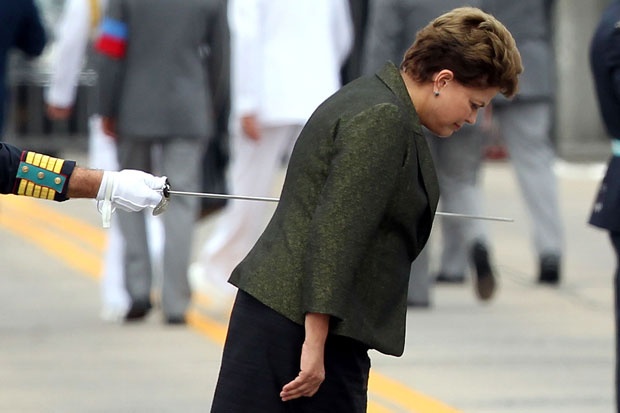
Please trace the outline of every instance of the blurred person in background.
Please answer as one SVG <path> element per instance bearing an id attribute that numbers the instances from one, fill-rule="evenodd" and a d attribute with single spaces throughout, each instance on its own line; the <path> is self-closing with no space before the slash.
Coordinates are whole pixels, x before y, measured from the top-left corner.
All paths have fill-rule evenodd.
<path id="1" fill-rule="evenodd" d="M 342 83 L 345 84 L 357 78 L 362 75 L 362 71 L 364 47 L 366 32 L 368 25 L 368 20 L 370 0 L 349 0 L 350 11 L 354 36 L 352 48 L 341 70 Z"/>
<path id="2" fill-rule="evenodd" d="M 620 106 L 620 0 L 613 0 L 609 6 L 603 12 L 597 28 L 592 39 L 590 49 L 590 64 L 593 76 L 600 111 L 607 131 L 611 140 L 612 156 L 609 161 L 607 170 L 600 187 L 589 220 L 589 224 L 608 231 L 612 247 L 615 252 L 617 265 L 614 277 L 615 325 L 616 348 L 615 359 L 615 384 L 616 412 L 620 413 L 620 263 Z"/>
<path id="3" fill-rule="evenodd" d="M 97 71 L 99 75 L 99 111 L 104 131 L 117 139 L 120 168 L 132 168 L 150 171 L 156 168 L 169 177 L 173 189 L 196 192 L 201 189 L 201 168 L 204 149 L 214 133 L 218 117 L 230 100 L 221 97 L 228 88 L 230 46 L 226 0 L 186 0 L 179 2 L 163 0 L 110 0 L 96 45 L 100 60 Z M 168 324 L 186 324 L 185 314 L 191 301 L 191 289 L 187 277 L 194 226 L 199 213 L 199 200 L 191 197 L 173 197 L 163 218 L 164 236 L 161 301 L 164 322 Z M 132 305 L 124 318 L 128 321 L 144 319 L 152 308 L 153 266 L 150 259 L 145 215 L 118 213 L 125 242 L 124 258 L 126 285 Z M 154 159 L 154 151 L 158 151 L 159 160 Z"/>
<path id="4" fill-rule="evenodd" d="M 506 144 L 532 223 L 533 242 L 538 262 L 537 282 L 546 285 L 557 285 L 561 278 L 561 262 L 564 245 L 556 178 L 553 169 L 555 154 L 551 138 L 555 89 L 554 78 L 555 62 L 551 38 L 553 0 L 525 0 L 517 2 L 510 0 L 481 0 L 480 7 L 506 24 L 513 34 L 523 58 L 524 73 L 520 82 L 519 92 L 510 100 L 500 96 L 496 98 L 487 113 L 502 141 Z M 442 220 L 442 237 L 444 244 L 438 281 L 449 282 L 462 282 L 468 263 L 467 256 L 476 271 L 476 290 L 480 298 L 491 298 L 496 287 L 495 270 L 491 262 L 486 231 L 480 222 L 464 222 L 453 220 Z M 439 162 L 440 183 L 455 182 L 462 192 L 460 202 L 473 213 L 479 213 L 482 209 L 482 196 L 476 187 L 483 161 L 481 154 L 484 137 L 477 137 L 478 144 L 465 147 L 447 162 Z M 442 202 L 447 202 L 454 191 L 442 192 Z M 428 263 L 418 261 L 413 267 L 414 273 L 418 266 L 428 269 Z M 465 144 L 466 140 L 455 139 L 444 146 L 448 149 L 452 143 Z M 411 293 L 416 294 L 415 283 Z M 475 133 L 483 133 L 480 127 Z M 422 293 L 428 289 L 418 288 Z M 423 254 L 421 260 L 429 258 Z"/>
<path id="5" fill-rule="evenodd" d="M 468 259 L 472 264 L 476 274 L 474 279 L 477 295 L 484 300 L 491 299 L 495 290 L 495 275 L 488 250 L 486 232 L 482 221 L 450 217 L 441 217 L 442 245 L 438 273 L 434 278 L 430 274 L 430 244 L 425 248 L 412 264 L 408 298 L 408 304 L 413 307 L 427 307 L 431 305 L 433 280 L 445 283 L 461 283 L 465 281 Z M 370 13 L 364 56 L 364 73 L 371 74 L 386 61 L 400 62 L 412 39 L 428 22 L 443 13 L 465 4 L 464 0 L 371 0 Z M 423 129 L 435 163 L 441 194 L 442 210 L 446 212 L 482 215 L 481 195 L 477 180 L 478 171 L 474 166 L 481 160 L 484 137 L 477 125 L 464 125 L 451 140 L 440 139 L 427 129 Z M 471 6 L 479 6 L 482 0 L 465 2 Z"/>
<path id="6" fill-rule="evenodd" d="M 35 57 L 41 54 L 45 46 L 47 37 L 37 8 L 33 0 L 2 0 L 0 3 L 0 134 L 3 132 L 4 120 L 7 110 L 6 105 L 9 100 L 6 75 L 7 77 L 8 54 L 12 49 L 17 48 L 30 57 Z"/>
<path id="7" fill-rule="evenodd" d="M 95 39 L 98 26 L 107 4 L 107 0 L 66 0 L 55 34 L 51 81 L 45 97 L 47 114 L 50 119 L 60 121 L 69 119 L 74 109 L 80 74 L 92 54 L 90 50 L 91 40 Z M 101 318 L 107 321 L 123 321 L 130 305 L 130 299 L 125 287 L 123 263 L 122 259 L 123 249 L 123 237 L 115 215 L 112 224 L 107 233 L 107 246 L 103 263 L 101 282 L 101 297 L 102 301 Z M 100 115 L 92 114 L 89 119 L 88 163 L 90 167 L 101 169 L 119 170 L 115 139 L 103 132 Z"/>
<path id="8" fill-rule="evenodd" d="M 264 197 L 273 192 L 280 172 L 286 164 L 298 134 L 316 106 L 341 86 L 340 70 L 352 46 L 353 34 L 348 0 L 230 0 L 229 7 L 233 56 L 232 61 L 232 86 L 231 161 L 229 173 L 230 193 Z M 229 310 L 236 289 L 226 282 L 232 271 L 255 243 L 274 211 L 271 203 L 231 200 L 216 221 L 214 229 L 200 249 L 198 257 L 190 269 L 190 279 L 210 296 L 213 310 L 219 312 Z"/>
<path id="9" fill-rule="evenodd" d="M 552 20 L 553 0 L 482 0 L 482 8 L 503 22 L 513 35 L 521 53 L 524 69 L 517 95 L 511 101 L 501 97 L 494 99 L 492 107 L 492 121 L 497 126 L 500 138 L 506 145 L 531 221 L 531 230 L 533 234 L 533 245 L 538 265 L 537 283 L 545 285 L 558 285 L 561 280 L 561 266 L 564 244 L 557 180 L 553 169 L 556 158 L 552 140 L 555 87 L 555 56 L 552 44 Z M 483 162 L 478 162 L 474 169 L 479 170 Z"/>

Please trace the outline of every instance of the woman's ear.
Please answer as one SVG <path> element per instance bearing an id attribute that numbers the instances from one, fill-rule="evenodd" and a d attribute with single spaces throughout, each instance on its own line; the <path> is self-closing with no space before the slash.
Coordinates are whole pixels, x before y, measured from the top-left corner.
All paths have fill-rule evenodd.
<path id="1" fill-rule="evenodd" d="M 451 70 L 447 69 L 443 69 L 435 74 L 433 78 L 433 84 L 434 92 L 437 93 L 443 88 L 451 81 L 454 79 L 454 74 Z"/>

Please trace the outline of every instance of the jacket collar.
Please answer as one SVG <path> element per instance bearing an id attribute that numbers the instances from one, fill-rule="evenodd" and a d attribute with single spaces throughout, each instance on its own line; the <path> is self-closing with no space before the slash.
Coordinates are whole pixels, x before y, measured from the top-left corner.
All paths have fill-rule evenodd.
<path id="1" fill-rule="evenodd" d="M 418 160 L 422 174 L 424 185 L 429 201 L 430 208 L 434 217 L 439 197 L 439 187 L 434 165 L 429 147 L 422 131 L 422 127 L 418 116 L 410 96 L 407 90 L 398 68 L 391 62 L 387 62 L 376 74 L 382 81 L 403 103 L 408 112 L 411 126 L 414 131 L 414 139 Z"/>
<path id="2" fill-rule="evenodd" d="M 387 62 L 376 74 L 391 91 L 399 98 L 412 113 L 412 121 L 416 126 L 416 133 L 422 133 L 419 119 L 416 111 L 401 75 L 400 70 L 391 62 Z"/>

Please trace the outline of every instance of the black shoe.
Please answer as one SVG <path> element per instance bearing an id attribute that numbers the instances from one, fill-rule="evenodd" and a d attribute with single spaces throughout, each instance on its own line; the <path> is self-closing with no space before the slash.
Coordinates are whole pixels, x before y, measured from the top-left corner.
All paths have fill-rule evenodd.
<path id="1" fill-rule="evenodd" d="M 439 273 L 435 278 L 435 282 L 437 283 L 452 284 L 463 284 L 465 281 L 465 277 L 463 274 L 457 275 L 450 275 L 443 273 Z"/>
<path id="2" fill-rule="evenodd" d="M 166 316 L 165 319 L 165 324 L 172 325 L 184 325 L 187 323 L 186 318 L 183 314 L 179 316 Z"/>
<path id="3" fill-rule="evenodd" d="M 471 259 L 475 272 L 475 283 L 476 293 L 479 299 L 484 301 L 489 300 L 493 297 L 496 289 L 496 281 L 493 269 L 490 263 L 488 250 L 482 242 L 475 242 L 471 251 Z"/>
<path id="4" fill-rule="evenodd" d="M 431 307 L 431 305 L 429 301 L 416 301 L 408 299 L 407 300 L 407 304 L 408 308 L 417 308 L 422 309 Z"/>
<path id="5" fill-rule="evenodd" d="M 141 300 L 135 300 L 131 305 L 129 310 L 125 316 L 125 321 L 136 321 L 144 319 L 149 312 L 152 307 L 150 301 L 146 300 L 147 301 Z"/>
<path id="6" fill-rule="evenodd" d="M 558 255 L 547 254 L 541 256 L 540 261 L 540 269 L 538 281 L 541 284 L 555 285 L 559 284 L 560 280 L 560 259 Z"/>

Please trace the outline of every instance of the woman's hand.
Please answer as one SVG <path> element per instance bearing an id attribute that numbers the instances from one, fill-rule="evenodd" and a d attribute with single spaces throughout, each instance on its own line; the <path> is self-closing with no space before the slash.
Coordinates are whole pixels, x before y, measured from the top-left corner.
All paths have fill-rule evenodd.
<path id="1" fill-rule="evenodd" d="M 302 350 L 300 366 L 301 370 L 296 378 L 292 381 L 284 386 L 280 394 L 282 401 L 287 401 L 302 397 L 312 397 L 318 390 L 325 378 L 324 357 L 324 346 L 314 346 L 304 342 Z"/>
<path id="2" fill-rule="evenodd" d="M 72 111 L 72 107 L 62 107 L 48 104 L 46 107 L 46 112 L 48 117 L 52 120 L 64 120 L 68 119 L 71 115 Z"/>
<path id="3" fill-rule="evenodd" d="M 300 371 L 296 378 L 284 386 L 280 394 L 282 401 L 287 401 L 303 397 L 311 397 L 318 391 L 320 386 L 325 379 L 324 353 L 325 349 L 325 343 L 329 328 L 329 314 L 307 313 L 305 319 L 305 330 L 306 336 L 302 347 L 300 365 Z"/>
<path id="4" fill-rule="evenodd" d="M 103 117 L 101 118 L 102 124 L 102 129 L 105 134 L 115 139 L 117 139 L 116 123 L 116 119 L 115 118 L 107 117 Z"/>
<path id="5" fill-rule="evenodd" d="M 246 136 L 250 139 L 257 142 L 260 138 L 260 127 L 258 119 L 256 115 L 246 115 L 241 117 L 241 126 L 242 130 Z"/>

